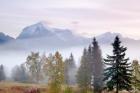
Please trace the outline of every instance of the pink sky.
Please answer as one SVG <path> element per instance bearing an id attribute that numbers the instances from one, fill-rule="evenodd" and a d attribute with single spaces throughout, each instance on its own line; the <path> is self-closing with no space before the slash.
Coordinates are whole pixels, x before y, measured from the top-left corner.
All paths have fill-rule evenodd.
<path id="1" fill-rule="evenodd" d="M 21 32 L 23 28 L 32 24 L 34 24 L 41 21 L 45 21 L 48 25 L 58 27 L 68 28 L 79 34 L 90 37 L 96 35 L 98 35 L 102 33 L 110 31 L 113 32 L 117 32 L 122 34 L 126 37 L 131 37 L 136 39 L 140 39 L 140 8 L 139 3 L 140 5 L 140 0 L 11 0 L 0 0 L 0 31 L 12 36 L 15 37 Z"/>

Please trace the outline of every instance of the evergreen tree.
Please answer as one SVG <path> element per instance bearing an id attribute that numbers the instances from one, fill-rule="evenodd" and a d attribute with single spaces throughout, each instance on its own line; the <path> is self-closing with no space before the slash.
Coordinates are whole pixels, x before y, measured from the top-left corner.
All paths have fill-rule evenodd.
<path id="1" fill-rule="evenodd" d="M 90 73 L 88 73 L 90 76 L 90 82 L 93 76 L 93 64 L 94 66 L 93 58 L 92 47 L 93 46 L 89 45 L 87 53 L 87 64 L 89 68 L 88 71 Z M 92 86 L 91 84 L 90 87 Z M 93 83 L 92 81 L 91 83 Z"/>
<path id="2" fill-rule="evenodd" d="M 99 47 L 97 40 L 96 42 L 96 37 L 95 39 L 94 37 L 93 41 L 92 45 L 93 43 L 92 52 L 92 62 L 91 67 L 92 65 L 92 70 L 90 71 L 93 71 L 93 79 L 94 93 L 101 93 L 103 86 L 103 62 L 100 48 Z"/>
<path id="3" fill-rule="evenodd" d="M 128 49 L 125 47 L 121 46 L 121 42 L 118 36 L 116 36 L 116 37 L 113 44 L 112 43 L 113 49 L 113 54 L 112 56 L 108 55 L 107 57 L 108 58 L 104 60 L 106 65 L 107 65 L 107 67 L 104 71 L 105 78 L 104 79 L 106 82 L 107 87 L 109 90 L 113 90 L 114 88 L 116 89 L 116 93 L 118 93 L 120 89 L 121 90 L 126 89 L 126 90 L 130 90 L 131 88 L 131 80 L 132 76 L 131 72 L 132 72 L 131 68 L 130 63 L 128 63 L 129 58 L 125 58 L 125 54 L 126 56 L 125 51 Z"/>
<path id="4" fill-rule="evenodd" d="M 2 65 L 0 65 L 0 81 L 7 79 L 6 78 L 5 71 L 4 70 L 4 66 Z"/>
<path id="5" fill-rule="evenodd" d="M 69 58 L 65 60 L 65 67 L 64 65 L 65 71 L 64 69 L 65 73 L 65 83 L 69 85 L 74 85 L 76 82 L 76 74 L 77 70 L 74 58 L 72 52 Z"/>
<path id="6" fill-rule="evenodd" d="M 135 92 L 138 88 L 140 91 L 140 66 L 137 60 L 133 60 L 132 65 L 133 70 L 132 75 L 133 73 L 133 78 L 132 82 L 135 89 Z"/>
<path id="7" fill-rule="evenodd" d="M 65 84 L 69 85 L 69 66 L 68 62 L 69 64 L 69 59 L 66 59 L 64 65 L 64 76 Z"/>
<path id="8" fill-rule="evenodd" d="M 29 78 L 28 74 L 23 64 L 19 66 L 15 66 L 12 70 L 12 78 L 14 81 L 23 82 L 27 82 Z"/>
<path id="9" fill-rule="evenodd" d="M 81 88 L 81 92 L 83 93 L 87 93 L 89 91 L 90 87 L 91 83 L 90 85 L 91 81 L 91 73 L 89 61 L 88 57 L 88 53 L 87 49 L 84 49 L 83 55 L 81 59 L 81 63 L 80 66 L 78 70 L 77 77 L 77 82 L 80 88 Z"/>

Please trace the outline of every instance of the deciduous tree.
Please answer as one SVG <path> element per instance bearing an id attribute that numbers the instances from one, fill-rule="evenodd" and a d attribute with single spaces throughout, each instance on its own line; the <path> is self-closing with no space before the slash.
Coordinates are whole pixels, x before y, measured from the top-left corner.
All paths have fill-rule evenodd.
<path id="1" fill-rule="evenodd" d="M 31 55 L 30 54 L 27 58 L 26 65 L 30 73 L 31 79 L 32 77 L 33 82 L 39 83 L 39 82 L 42 78 L 42 67 L 43 67 L 42 63 L 40 59 L 39 53 L 36 53 L 32 52 Z"/>

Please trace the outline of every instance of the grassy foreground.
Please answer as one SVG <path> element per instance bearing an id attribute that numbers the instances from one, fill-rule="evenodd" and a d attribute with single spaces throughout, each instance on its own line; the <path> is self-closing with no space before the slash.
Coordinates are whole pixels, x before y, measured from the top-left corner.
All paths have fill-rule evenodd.
<path id="1" fill-rule="evenodd" d="M 0 82 L 0 93 L 49 93 L 49 90 L 47 85 L 45 84 L 32 84 L 24 83 L 10 82 Z M 75 93 L 79 93 L 79 89 L 76 87 L 72 87 L 73 92 L 70 91 L 72 90 L 69 91 L 68 89 L 67 92 L 65 91 L 66 87 L 67 86 L 63 86 L 62 89 L 62 93 Z"/>
<path id="2" fill-rule="evenodd" d="M 40 93 L 47 93 L 47 86 L 46 85 L 34 84 L 28 84 L 22 83 L 8 82 L 0 82 L 0 93 L 31 93 L 29 91 L 33 90 L 34 89 L 39 89 L 40 91 Z"/>
<path id="3" fill-rule="evenodd" d="M 0 82 L 0 93 L 45 93 L 49 93 L 48 86 L 44 84 L 33 84 L 23 83 L 9 82 Z M 80 93 L 79 89 L 77 87 L 73 87 L 73 92 L 67 92 L 69 91 L 65 92 L 63 91 L 63 93 Z M 128 93 L 130 92 L 122 91 L 120 92 L 118 93 Z M 102 92 L 103 93 L 116 93 L 114 92 L 106 92 L 108 91 L 104 92 L 106 91 Z M 67 87 L 63 86 L 62 90 L 63 90 L 66 88 Z M 131 93 L 140 93 L 140 92 L 136 91 L 138 92 L 134 92 L 134 91 Z M 37 88 L 39 91 L 39 92 L 36 91 Z M 92 92 L 87 92 L 90 93 L 94 93 Z M 32 90 L 34 91 L 31 91 Z"/>

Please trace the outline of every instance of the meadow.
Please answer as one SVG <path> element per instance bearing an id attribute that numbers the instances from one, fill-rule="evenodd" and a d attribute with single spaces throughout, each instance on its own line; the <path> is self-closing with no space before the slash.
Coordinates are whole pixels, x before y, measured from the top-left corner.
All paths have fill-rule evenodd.
<path id="1" fill-rule="evenodd" d="M 48 93 L 47 90 L 46 86 L 47 87 L 48 86 L 41 84 L 30 84 L 22 83 L 8 82 L 0 82 L 0 93 Z"/>
<path id="2" fill-rule="evenodd" d="M 36 84 L 22 83 L 13 82 L 9 82 L 3 81 L 5 82 L 0 82 L 0 93 L 49 93 L 49 90 L 47 85 L 45 84 Z M 62 93 L 81 93 L 79 89 L 77 88 L 79 87 L 74 86 L 70 88 L 73 90 L 67 90 L 66 92 L 66 87 L 64 84 L 62 88 Z M 101 93 L 116 93 L 114 92 L 110 92 L 104 91 Z M 122 91 L 118 92 L 121 93 L 130 93 L 130 92 Z M 135 92 L 131 92 L 131 93 L 140 93 L 139 91 Z M 94 93 L 92 92 L 88 91 L 90 92 L 88 93 Z"/>

